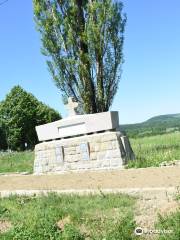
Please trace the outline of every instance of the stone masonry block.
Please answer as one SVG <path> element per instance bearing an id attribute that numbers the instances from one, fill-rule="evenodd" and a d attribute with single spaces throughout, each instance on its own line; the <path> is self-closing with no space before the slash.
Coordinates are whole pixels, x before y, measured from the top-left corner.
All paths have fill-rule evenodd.
<path id="1" fill-rule="evenodd" d="M 35 152 L 34 173 L 37 174 L 51 172 L 56 172 L 67 171 L 71 170 L 101 169 L 121 168 L 124 163 L 124 154 L 122 155 L 123 150 L 124 152 L 123 144 L 118 143 L 121 141 L 120 137 L 121 135 L 117 132 L 107 132 L 103 133 L 99 133 L 88 135 L 48 142 L 41 143 L 35 146 Z M 88 153 L 84 152 L 86 149 L 82 150 L 81 148 L 84 143 L 88 143 L 89 149 L 89 159 L 83 157 L 83 154 L 88 154 Z M 59 146 L 63 148 L 63 153 L 57 150 Z"/>

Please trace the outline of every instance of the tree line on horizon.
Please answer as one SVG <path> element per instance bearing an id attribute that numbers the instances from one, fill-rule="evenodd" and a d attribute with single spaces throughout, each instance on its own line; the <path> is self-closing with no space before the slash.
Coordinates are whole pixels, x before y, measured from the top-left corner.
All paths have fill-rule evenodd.
<path id="1" fill-rule="evenodd" d="M 120 126 L 121 130 L 125 131 L 130 138 L 136 138 L 153 136 L 158 135 L 166 134 L 176 132 L 180 132 L 180 114 L 170 114 L 168 115 L 163 115 L 157 116 L 144 122 L 140 123 L 132 124 L 128 124 L 122 125 Z"/>
<path id="2" fill-rule="evenodd" d="M 30 93 L 26 92 L 23 88 L 19 86 L 15 86 L 5 98 L 4 100 L 0 102 L 0 150 L 5 150 L 9 149 L 11 150 L 22 151 L 28 149 L 33 149 L 38 142 L 37 135 L 35 129 L 36 126 L 54 121 L 61 119 L 61 115 L 56 111 L 40 101 Z"/>

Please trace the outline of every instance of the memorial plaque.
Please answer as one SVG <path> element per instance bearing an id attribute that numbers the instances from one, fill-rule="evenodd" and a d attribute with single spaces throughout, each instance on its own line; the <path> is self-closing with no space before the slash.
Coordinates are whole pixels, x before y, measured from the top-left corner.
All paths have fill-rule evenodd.
<path id="1" fill-rule="evenodd" d="M 89 160 L 90 160 L 89 147 L 89 146 L 88 142 L 84 143 L 81 143 L 80 145 L 80 149 L 82 156 L 82 160 L 86 160 L 84 161 Z"/>
<path id="2" fill-rule="evenodd" d="M 64 158 L 63 147 L 61 146 L 56 146 L 55 150 L 56 158 L 56 163 L 59 164 L 63 164 L 64 162 Z"/>

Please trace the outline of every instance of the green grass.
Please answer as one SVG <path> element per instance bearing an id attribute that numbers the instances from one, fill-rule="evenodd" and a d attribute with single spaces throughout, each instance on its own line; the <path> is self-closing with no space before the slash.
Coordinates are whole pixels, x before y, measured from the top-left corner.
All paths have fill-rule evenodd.
<path id="1" fill-rule="evenodd" d="M 180 159 L 180 133 L 170 133 L 172 134 L 168 134 L 155 136 L 132 139 L 131 140 L 132 147 L 135 153 L 136 159 L 135 161 L 129 162 L 128 167 L 129 168 L 134 168 L 132 167 L 139 168 L 144 167 L 159 166 L 159 164 L 165 161 L 178 160 Z"/>
<path id="2" fill-rule="evenodd" d="M 159 164 L 165 161 L 178 160 L 180 159 L 180 133 L 169 133 L 169 134 L 147 137 L 132 139 L 130 140 L 134 151 L 136 156 L 136 160 L 129 163 L 127 167 L 130 168 L 138 168 L 155 166 L 159 166 Z M 33 172 L 34 152 L 26 151 L 28 152 L 18 152 L 6 153 L 0 152 L 0 173 L 9 172 Z"/>
<path id="3" fill-rule="evenodd" d="M 175 240 L 180 239 L 180 194 L 179 191 L 175 197 L 175 199 L 178 203 L 178 207 L 177 211 L 164 216 L 163 216 L 159 214 L 157 223 L 155 225 L 155 229 L 158 229 L 164 231 L 158 236 L 157 240 Z"/>
<path id="4" fill-rule="evenodd" d="M 33 170 L 34 154 L 35 153 L 30 151 L 26 151 L 24 152 L 0 152 L 0 173 L 11 172 L 32 172 Z"/>
<path id="5" fill-rule="evenodd" d="M 121 194 L 107 194 L 80 196 L 78 195 L 59 195 L 52 193 L 46 196 L 42 195 L 38 197 L 16 196 L 12 196 L 8 198 L 0 198 L 0 221 L 8 221 L 13 226 L 5 233 L 0 233 L 0 239 L 3 240 L 81 240 L 128 240 L 147 239 L 144 234 L 141 236 L 135 236 L 134 231 L 137 226 L 136 225 L 134 219 L 134 211 L 136 208 L 136 199 L 127 195 Z M 161 233 L 153 235 L 153 239 L 160 240 L 176 240 L 180 239 L 180 211 L 178 210 L 173 214 L 163 216 L 159 215 L 157 223 L 151 228 L 157 231 L 161 231 Z M 61 223 L 61 228 L 59 228 L 57 223 Z M 179 202 L 179 196 L 175 199 Z M 64 226 L 62 224 L 64 220 Z"/>
<path id="6" fill-rule="evenodd" d="M 156 229 L 166 230 L 161 234 L 160 235 L 158 239 L 159 240 L 176 240 L 180 239 L 180 210 L 179 210 L 174 213 L 173 213 L 168 216 L 162 217 L 160 214 L 159 219 L 159 220 L 157 224 L 156 225 Z M 171 232 L 168 232 L 169 231 Z"/>
<path id="7" fill-rule="evenodd" d="M 87 239 L 96 240 L 132 240 L 137 238 L 134 234 L 135 225 L 133 213 L 136 199 L 126 195 L 116 194 L 81 196 L 75 195 L 62 195 L 50 194 L 47 196 L 33 197 L 21 197 L 13 196 L 8 198 L 0 199 L 0 219 L 6 220 L 12 222 L 13 228 L 8 232 L 0 235 L 0 239 L 4 240 L 8 240 L 12 239 L 17 240 L 59 240 L 83 240 Z M 67 219 L 68 217 L 69 221 L 61 230 L 57 226 L 57 222 L 63 219 Z"/>

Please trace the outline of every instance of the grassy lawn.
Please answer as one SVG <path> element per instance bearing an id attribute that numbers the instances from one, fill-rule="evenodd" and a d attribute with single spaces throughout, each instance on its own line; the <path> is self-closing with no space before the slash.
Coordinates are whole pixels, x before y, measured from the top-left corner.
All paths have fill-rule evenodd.
<path id="1" fill-rule="evenodd" d="M 178 160 L 180 160 L 180 133 L 170 133 L 172 134 L 167 134 L 155 136 L 139 138 L 135 139 L 131 139 L 131 144 L 136 156 L 136 161 L 130 162 L 128 165 L 129 169 L 134 167 L 138 168 L 142 167 L 159 166 L 159 164 L 165 161 Z"/>
<path id="2" fill-rule="evenodd" d="M 33 171 L 34 153 L 35 152 L 27 151 L 25 152 L 0 152 L 0 173 L 9 172 L 31 172 Z"/>
<path id="3" fill-rule="evenodd" d="M 18 197 L 14 196 L 9 198 L 0 199 L 0 221 L 5 220 L 11 223 L 12 227 L 8 232 L 0 234 L 0 239 L 5 240 L 15 239 L 18 240 L 55 240 L 59 239 L 66 240 L 82 240 L 86 239 L 99 240 L 127 240 L 138 239 L 134 234 L 135 225 L 133 213 L 136 200 L 133 198 L 126 195 L 119 194 L 82 196 L 72 195 L 61 195 L 51 194 L 47 196 L 35 197 Z"/>
<path id="4" fill-rule="evenodd" d="M 0 239 L 3 240 L 83 240 L 137 240 L 135 239 L 175 240 L 179 239 L 180 233 L 179 222 L 180 224 L 180 211 L 177 211 L 166 216 L 159 216 L 153 230 L 172 231 L 169 233 L 152 234 L 150 239 L 148 235 L 144 234 L 140 236 L 136 236 L 134 233 L 135 228 L 137 227 L 134 220 L 134 211 L 136 207 L 136 198 L 121 194 L 93 195 L 84 196 L 72 195 L 58 195 L 53 193 L 46 196 L 33 197 L 17 196 L 12 196 L 8 198 L 0 198 L 0 230 L 1 228 L 1 223 L 5 222 L 8 227 L 4 232 L 0 231 Z"/>

